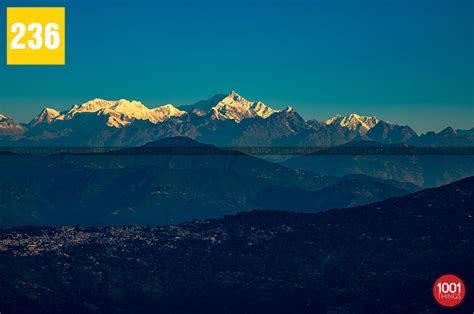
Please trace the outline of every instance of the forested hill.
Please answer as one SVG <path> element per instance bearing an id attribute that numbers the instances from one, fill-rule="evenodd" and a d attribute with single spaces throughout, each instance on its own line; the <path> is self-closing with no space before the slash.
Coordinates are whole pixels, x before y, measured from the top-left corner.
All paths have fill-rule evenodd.
<path id="1" fill-rule="evenodd" d="M 474 238 L 474 177 L 435 189 L 429 189 L 365 206 L 308 214 L 273 211 L 257 211 L 228 216 L 219 220 L 196 221 L 175 226 L 159 227 L 48 228 L 34 227 L 2 230 L 0 236 L 0 312 L 5 313 L 291 313 L 436 313 L 443 309 L 432 298 L 432 283 L 442 274 L 455 273 L 465 281 L 467 289 L 465 301 L 454 310 L 458 313 L 469 312 L 474 308 L 473 270 L 474 253 L 472 249 Z"/>

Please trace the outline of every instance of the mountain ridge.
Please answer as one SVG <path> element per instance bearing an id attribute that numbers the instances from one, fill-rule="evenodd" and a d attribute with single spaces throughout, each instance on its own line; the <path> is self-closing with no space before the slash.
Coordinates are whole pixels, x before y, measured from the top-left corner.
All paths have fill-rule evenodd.
<path id="1" fill-rule="evenodd" d="M 129 101 L 124 99 L 116 100 L 106 100 L 97 98 L 86 102 L 79 106 L 75 105 L 69 110 L 61 112 L 50 108 L 44 108 L 41 112 L 29 125 L 34 126 L 40 123 L 45 123 L 50 124 L 59 121 L 72 120 L 75 115 L 83 113 L 94 113 L 99 116 L 102 115 L 107 117 L 106 126 L 118 128 L 123 127 L 130 123 L 133 119 L 142 120 L 146 120 L 154 124 L 162 122 L 171 117 L 180 116 L 185 113 L 169 104 L 150 109 L 138 101 Z"/>
<path id="2" fill-rule="evenodd" d="M 357 114 L 353 113 L 346 116 L 342 116 L 337 113 L 333 118 L 329 119 L 324 122 L 327 125 L 337 125 L 344 128 L 348 128 L 349 130 L 356 131 L 361 135 L 363 135 L 376 126 L 376 125 L 381 121 L 374 116 L 361 116 Z"/>
<path id="3" fill-rule="evenodd" d="M 56 225 L 61 224 L 90 225 L 121 225 L 166 224 L 202 218 L 214 218 L 244 210 L 271 208 L 273 204 L 278 204 L 278 208 L 297 211 L 315 212 L 331 208 L 366 204 L 373 201 L 406 194 L 420 188 L 405 183 L 358 176 L 339 178 L 292 169 L 252 156 L 200 143 L 186 137 L 162 139 L 140 147 L 130 148 L 118 154 L 61 154 L 45 156 L 31 155 L 4 155 L 0 161 L 0 227 L 30 224 Z M 172 148 L 182 150 L 188 148 L 209 149 L 212 153 L 174 154 Z M 161 154 L 134 153 L 141 150 L 154 149 L 172 149 Z"/>
<path id="4" fill-rule="evenodd" d="M 139 101 L 130 101 L 123 99 L 111 101 L 96 98 L 80 105 L 74 105 L 68 110 L 62 112 L 46 107 L 30 123 L 20 124 L 7 117 L 0 118 L 0 145 L 29 145 L 88 146 L 138 146 L 161 138 L 173 136 L 186 136 L 203 142 L 220 146 L 282 146 L 333 146 L 347 143 L 357 138 L 391 144 L 404 143 L 422 146 L 436 145 L 451 146 L 474 146 L 474 133 L 469 130 L 455 130 L 449 127 L 438 133 L 430 132 L 418 135 L 412 128 L 381 120 L 374 116 L 362 116 L 354 113 L 345 116 L 337 115 L 330 119 L 321 122 L 315 119 L 304 120 L 292 106 L 282 110 L 277 110 L 258 101 L 250 101 L 233 91 L 228 94 L 217 94 L 206 100 L 200 101 L 192 105 L 176 107 L 169 104 L 150 109 Z"/>

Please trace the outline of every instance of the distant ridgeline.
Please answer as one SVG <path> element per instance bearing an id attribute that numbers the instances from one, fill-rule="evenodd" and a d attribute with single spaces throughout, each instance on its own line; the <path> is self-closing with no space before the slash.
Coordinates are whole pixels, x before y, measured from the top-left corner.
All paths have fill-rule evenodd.
<path id="1" fill-rule="evenodd" d="M 241 211 L 256 209 L 276 209 L 305 212 L 315 212 L 331 208 L 361 205 L 391 197 L 403 195 L 418 190 L 418 186 L 408 183 L 359 175 L 349 175 L 339 178 L 293 169 L 238 152 L 230 152 L 183 137 L 174 137 L 150 143 L 146 147 L 210 148 L 216 153 L 194 155 L 182 154 L 143 155 L 130 153 L 137 149 L 131 147 L 120 154 L 56 154 L 47 156 L 6 154 L 0 158 L 0 227 L 23 225 L 130 225 L 169 224 L 201 218 L 216 218 Z"/>
<path id="2" fill-rule="evenodd" d="M 360 116 L 356 114 L 345 116 L 338 115 L 326 121 L 304 120 L 291 106 L 281 111 L 273 109 L 259 101 L 255 102 L 249 101 L 234 92 L 227 94 L 218 94 L 207 100 L 200 101 L 192 105 L 177 108 L 170 104 L 151 109 L 139 102 L 126 100 L 110 101 L 95 99 L 79 106 L 75 105 L 69 110 L 61 112 L 47 107 L 35 118 L 27 124 L 18 123 L 0 113 L 0 146 L 117 146 L 136 146 L 160 139 L 175 136 L 184 136 L 206 143 L 222 146 L 252 146 L 273 147 L 277 146 L 302 147 L 335 146 L 354 141 L 373 141 L 385 144 L 406 144 L 420 146 L 474 146 L 474 128 L 469 130 L 455 130 L 449 127 L 439 133 L 429 132 L 419 136 L 412 128 L 380 120 L 375 117 Z"/>
<path id="3" fill-rule="evenodd" d="M 421 188 L 445 184 L 474 174 L 474 156 L 411 155 L 391 156 L 367 155 L 305 155 L 292 158 L 282 163 L 275 163 L 236 151 L 229 151 L 207 144 L 203 144 L 186 137 L 173 137 L 152 142 L 142 147 L 123 149 L 119 152 L 107 153 L 35 155 L 6 153 L 0 156 L 0 227 L 24 225 L 125 225 L 172 224 L 195 219 L 216 218 L 242 211 L 258 209 L 275 209 L 300 212 L 316 212 L 329 209 L 362 205 L 410 193 Z M 208 154 L 136 154 L 135 150 L 160 148 L 181 150 L 185 147 L 213 152 Z"/>

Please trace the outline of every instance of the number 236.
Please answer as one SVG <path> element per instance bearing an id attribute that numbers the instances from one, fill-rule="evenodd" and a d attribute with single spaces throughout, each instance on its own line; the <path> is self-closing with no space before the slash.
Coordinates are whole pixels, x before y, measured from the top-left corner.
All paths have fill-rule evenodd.
<path id="1" fill-rule="evenodd" d="M 11 33 L 17 33 L 11 42 L 10 47 L 12 49 L 26 49 L 26 43 L 20 43 L 20 40 L 26 35 L 26 31 L 31 32 L 33 39 L 28 40 L 27 43 L 28 47 L 33 50 L 37 50 L 42 48 L 44 42 L 45 47 L 50 50 L 57 49 L 60 45 L 60 41 L 59 28 L 58 24 L 54 23 L 49 23 L 45 26 L 43 35 L 43 26 L 39 23 L 30 23 L 27 28 L 24 23 L 14 23 L 11 27 Z"/>

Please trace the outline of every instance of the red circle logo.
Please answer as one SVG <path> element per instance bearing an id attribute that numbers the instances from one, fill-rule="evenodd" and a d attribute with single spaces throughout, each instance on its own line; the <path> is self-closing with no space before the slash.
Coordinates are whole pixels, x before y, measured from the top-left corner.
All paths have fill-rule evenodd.
<path id="1" fill-rule="evenodd" d="M 441 276 L 437 279 L 433 286 L 433 295 L 436 301 L 441 305 L 447 307 L 453 307 L 461 303 L 465 296 L 465 286 L 463 281 L 458 277 L 454 275 L 449 274 Z"/>

